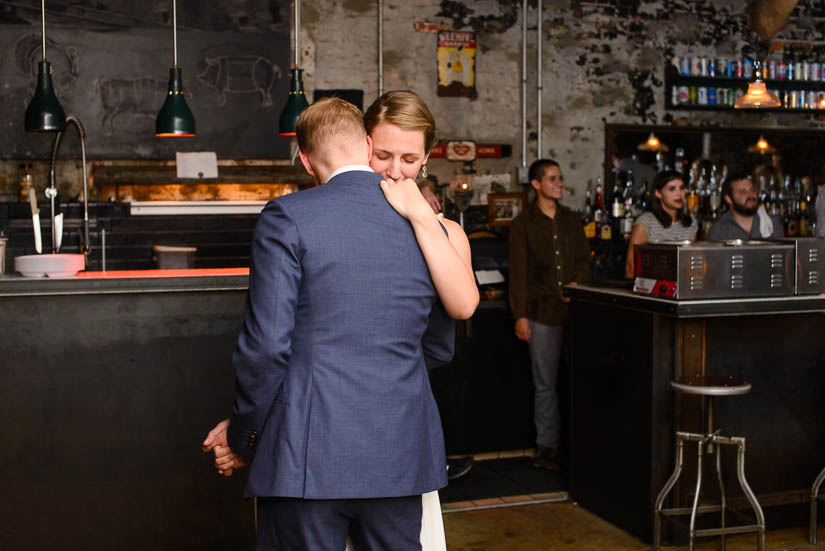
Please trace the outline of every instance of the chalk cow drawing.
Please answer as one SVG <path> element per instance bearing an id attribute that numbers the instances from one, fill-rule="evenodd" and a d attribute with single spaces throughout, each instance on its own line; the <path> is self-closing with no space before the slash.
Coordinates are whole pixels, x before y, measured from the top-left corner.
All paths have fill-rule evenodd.
<path id="1" fill-rule="evenodd" d="M 96 81 L 96 90 L 101 99 L 102 109 L 101 120 L 104 132 L 108 136 L 114 135 L 115 131 L 113 121 L 116 116 L 122 113 L 155 118 L 167 94 L 167 83 L 161 80 L 148 78 L 126 79 L 116 78 Z"/>
<path id="2" fill-rule="evenodd" d="M 281 78 L 281 69 L 266 58 L 258 56 L 246 56 L 238 55 L 232 56 L 205 57 L 206 68 L 196 76 L 197 80 L 206 86 L 214 89 L 217 95 L 218 106 L 223 106 L 226 102 L 226 93 L 256 93 L 260 95 L 260 102 L 263 107 L 268 107 L 272 105 L 271 88 L 275 78 Z"/>

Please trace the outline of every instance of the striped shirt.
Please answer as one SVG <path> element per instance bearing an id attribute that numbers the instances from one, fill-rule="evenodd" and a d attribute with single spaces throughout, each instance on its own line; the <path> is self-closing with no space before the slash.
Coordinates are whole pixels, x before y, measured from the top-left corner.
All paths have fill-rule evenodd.
<path id="1" fill-rule="evenodd" d="M 645 229 L 647 233 L 649 243 L 664 241 L 675 241 L 688 240 L 692 239 L 697 232 L 698 226 L 696 218 L 692 216 L 690 226 L 686 227 L 679 221 L 672 222 L 669 227 L 665 228 L 652 212 L 648 211 L 639 216 L 634 223 L 641 224 Z"/>

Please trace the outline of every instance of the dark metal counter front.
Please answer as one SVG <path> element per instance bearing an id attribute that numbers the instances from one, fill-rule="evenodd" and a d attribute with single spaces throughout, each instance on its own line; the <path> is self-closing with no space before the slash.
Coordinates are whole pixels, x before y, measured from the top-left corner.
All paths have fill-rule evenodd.
<path id="1" fill-rule="evenodd" d="M 242 471 L 228 480 L 215 474 L 210 456 L 199 451 L 205 433 L 230 412 L 233 390 L 232 356 L 242 318 L 246 292 L 245 275 L 153 278 L 36 280 L 8 277 L 0 280 L 0 309 L 3 327 L 0 337 L 0 430 L 4 436 L 0 459 L 5 467 L 2 486 L 0 546 L 5 549 L 248 549 L 255 549 L 252 504 L 241 499 L 247 473 Z"/>
<path id="2" fill-rule="evenodd" d="M 568 357 L 571 367 L 571 453 L 570 496 L 580 504 L 604 518 L 649 541 L 651 536 L 653 501 L 673 467 L 674 429 L 698 431 L 703 427 L 705 413 L 698 398 L 675 396 L 668 383 L 675 377 L 703 374 L 740 376 L 754 385 L 749 394 L 714 401 L 714 422 L 726 434 L 747 437 L 746 475 L 766 511 L 769 528 L 772 518 L 771 506 L 802 503 L 825 458 L 825 403 L 820 396 L 825 381 L 825 297 L 820 295 L 753 299 L 679 301 L 637 295 L 622 287 L 579 286 L 565 289 L 572 300 Z M 694 488 L 686 479 L 677 490 L 678 499 L 684 503 Z M 722 458 L 728 482 L 735 482 L 732 456 Z M 685 456 L 696 461 L 694 450 Z M 687 465 L 685 475 L 695 472 Z M 803 512 L 799 525 L 808 519 Z"/>

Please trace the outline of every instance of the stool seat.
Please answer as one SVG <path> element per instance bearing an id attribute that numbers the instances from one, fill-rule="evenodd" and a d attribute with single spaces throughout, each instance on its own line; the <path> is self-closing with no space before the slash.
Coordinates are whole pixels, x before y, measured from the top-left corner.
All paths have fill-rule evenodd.
<path id="1" fill-rule="evenodd" d="M 696 377 L 675 380 L 670 383 L 674 390 L 687 394 L 707 396 L 728 396 L 746 394 L 751 390 L 752 385 L 743 379 L 727 376 L 705 376 L 703 377 Z"/>

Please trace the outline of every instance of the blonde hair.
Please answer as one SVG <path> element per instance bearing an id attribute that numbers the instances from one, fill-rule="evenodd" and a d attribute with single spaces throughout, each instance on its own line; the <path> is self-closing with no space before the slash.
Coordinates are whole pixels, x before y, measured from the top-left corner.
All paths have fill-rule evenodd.
<path id="1" fill-rule="evenodd" d="M 327 145 L 334 146 L 340 140 L 350 143 L 367 138 L 363 122 L 362 113 L 356 106 L 342 99 L 335 97 L 325 97 L 315 102 L 302 112 L 296 123 L 296 135 L 299 147 L 305 154 L 326 157 L 325 150 Z"/>
<path id="2" fill-rule="evenodd" d="M 419 131 L 423 133 L 424 139 L 425 151 L 429 152 L 436 144 L 436 126 L 433 116 L 423 100 L 413 92 L 402 90 L 388 91 L 373 102 L 367 110 L 364 119 L 364 125 L 368 134 L 372 133 L 373 129 L 381 122 L 386 122 L 405 130 Z"/>

